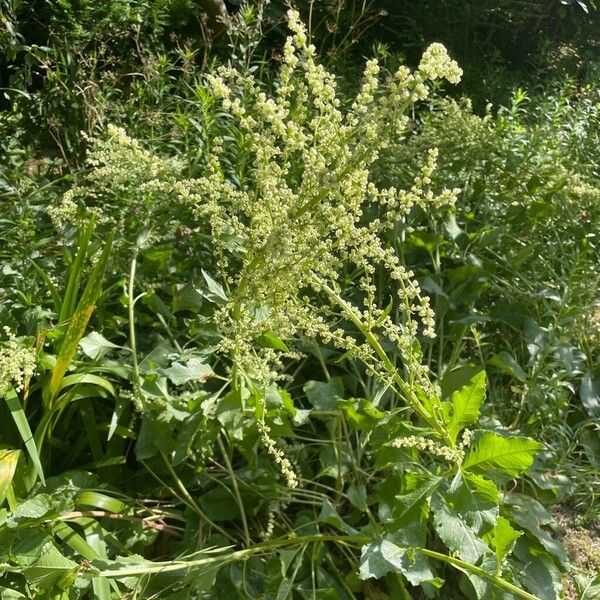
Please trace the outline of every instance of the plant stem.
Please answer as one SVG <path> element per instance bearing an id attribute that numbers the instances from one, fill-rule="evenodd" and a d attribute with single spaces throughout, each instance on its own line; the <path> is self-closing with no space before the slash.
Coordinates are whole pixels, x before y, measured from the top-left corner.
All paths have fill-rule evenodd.
<path id="1" fill-rule="evenodd" d="M 227 451 L 219 434 L 217 441 L 220 449 L 229 475 L 232 482 L 233 492 L 240 512 L 244 534 L 245 545 L 250 547 L 251 541 L 244 506 L 239 490 L 236 477 Z"/>
<path id="2" fill-rule="evenodd" d="M 135 329 L 135 314 L 134 310 L 135 306 L 134 291 L 135 278 L 137 265 L 137 259 L 138 251 L 136 247 L 131 263 L 128 287 L 128 308 L 129 328 L 130 346 L 132 355 L 133 383 L 135 400 L 136 406 L 140 399 L 140 378 Z"/>
<path id="3" fill-rule="evenodd" d="M 372 542 L 371 538 L 361 535 L 331 535 L 315 534 L 313 535 L 288 537 L 257 544 L 253 547 L 214 557 L 208 557 L 186 561 L 175 561 L 134 566 L 121 569 L 98 571 L 90 570 L 86 575 L 90 577 L 106 577 L 119 578 L 177 571 L 218 563 L 225 564 L 246 559 L 256 554 L 273 551 L 280 548 L 305 544 L 331 542 L 343 544 L 363 545 Z M 498 588 L 511 593 L 518 598 L 525 600 L 540 600 L 538 597 L 495 575 L 488 572 L 481 568 L 463 561 L 455 557 L 424 548 L 397 544 L 400 547 L 406 548 L 423 555 L 449 564 L 460 570 L 474 575 L 491 583 Z"/>

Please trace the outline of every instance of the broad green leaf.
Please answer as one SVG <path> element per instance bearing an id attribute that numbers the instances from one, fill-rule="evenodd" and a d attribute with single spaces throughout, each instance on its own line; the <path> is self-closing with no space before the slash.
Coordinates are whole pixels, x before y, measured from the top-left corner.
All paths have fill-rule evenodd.
<path id="1" fill-rule="evenodd" d="M 309 401 L 315 409 L 323 411 L 333 411 L 337 410 L 337 402 L 338 398 L 342 398 L 344 393 L 344 387 L 341 378 L 335 377 L 328 382 L 310 381 L 305 384 L 303 389 Z"/>
<path id="2" fill-rule="evenodd" d="M 527 382 L 527 375 L 512 355 L 505 351 L 502 351 L 488 360 L 488 364 L 494 366 L 522 382 Z"/>
<path id="3" fill-rule="evenodd" d="M 478 536 L 493 528 L 496 523 L 499 512 L 499 505 L 498 490 L 493 482 L 475 474 L 463 473 L 459 472 L 455 477 L 445 496 L 446 500 L 462 519 Z"/>
<path id="4" fill-rule="evenodd" d="M 486 376 L 485 371 L 480 371 L 464 386 L 460 390 L 453 392 L 451 400 L 451 412 L 448 425 L 448 432 L 453 443 L 456 442 L 458 435 L 462 429 L 477 422 L 479 418 L 481 406 L 485 398 L 486 380 Z"/>
<path id="5" fill-rule="evenodd" d="M 512 476 L 517 476 L 528 469 L 542 446 L 541 444 L 528 438 L 520 437 L 506 438 L 489 431 L 482 434 L 475 446 L 471 448 L 463 464 L 464 470 L 471 470 L 475 469 L 484 470 L 488 469 L 497 470 Z"/>
<path id="6" fill-rule="evenodd" d="M 561 543 L 553 538 L 543 527 L 553 523 L 553 517 L 544 507 L 540 502 L 528 496 L 513 493 L 508 498 L 506 504 L 506 509 L 511 521 L 513 521 L 520 527 L 530 532 L 537 541 L 565 567 L 569 564 L 567 555 Z"/>
<path id="7" fill-rule="evenodd" d="M 49 385 L 50 400 L 53 400 L 60 389 L 61 382 L 76 353 L 78 347 L 94 309 L 97 300 L 100 294 L 105 270 L 111 250 L 114 233 L 111 233 L 97 262 L 89 277 L 86 287 L 73 314 L 71 315 L 69 325 L 60 347 L 55 366 L 52 373 Z"/>
<path id="8" fill-rule="evenodd" d="M 365 580 L 371 578 L 379 579 L 389 572 L 402 572 L 403 568 L 402 562 L 402 558 L 406 553 L 406 548 L 400 547 L 385 538 L 373 542 L 362 547 L 359 574 L 361 579 Z"/>
<path id="9" fill-rule="evenodd" d="M 8 491 L 11 486 L 21 452 L 19 450 L 9 449 L 0 449 L 0 506 L 4 501 Z"/>
<path id="10" fill-rule="evenodd" d="M 14 590 L 1 586 L 0 587 L 0 597 L 3 600 L 26 600 L 27 596 L 16 590 Z"/>
<path id="11" fill-rule="evenodd" d="M 318 518 L 318 522 L 328 524 L 345 533 L 350 535 L 357 534 L 357 530 L 347 524 L 342 518 L 331 502 L 325 498 Z"/>
<path id="12" fill-rule="evenodd" d="M 258 345 L 264 348 L 271 348 L 285 352 L 289 352 L 289 349 L 285 343 L 277 336 L 271 332 L 266 332 L 259 336 L 256 340 Z"/>
<path id="13" fill-rule="evenodd" d="M 16 522 L 25 519 L 37 519 L 46 515 L 53 510 L 53 504 L 52 497 L 47 494 L 37 494 L 31 498 L 20 503 L 16 510 L 12 513 L 11 518 Z"/>
<path id="14" fill-rule="evenodd" d="M 99 333 L 95 331 L 93 331 L 81 339 L 79 344 L 85 355 L 94 360 L 99 359 L 112 349 L 117 349 L 121 347 L 111 342 Z"/>
<path id="15" fill-rule="evenodd" d="M 375 407 L 369 400 L 363 399 L 350 398 L 346 400 L 339 400 L 338 405 L 345 413 L 349 426 L 353 429 L 368 432 L 378 425 L 383 417 L 387 414 Z"/>
<path id="16" fill-rule="evenodd" d="M 500 516 L 493 530 L 488 533 L 485 538 L 494 548 L 496 555 L 496 573 L 500 574 L 505 557 L 510 553 L 516 541 L 523 533 L 514 529 L 511 525 L 510 521 L 504 517 Z"/>
<path id="17" fill-rule="evenodd" d="M 427 514 L 429 506 L 429 500 L 442 482 L 442 477 L 431 477 L 420 482 L 416 488 L 408 493 L 395 496 L 395 501 L 393 509 L 393 518 L 397 526 L 404 526 L 412 522 L 420 521 Z"/>
<path id="18" fill-rule="evenodd" d="M 175 362 L 168 368 L 161 371 L 174 385 L 179 386 L 191 382 L 203 382 L 213 374 L 212 368 L 200 359 L 196 358 L 191 358 L 185 365 L 179 362 Z"/>
<path id="19" fill-rule="evenodd" d="M 353 506 L 362 512 L 366 512 L 368 508 L 367 499 L 367 493 L 365 485 L 360 484 L 358 485 L 350 485 L 346 493 L 348 499 Z"/>
<path id="20" fill-rule="evenodd" d="M 64 590 L 71 586 L 74 582 L 79 569 L 78 564 L 62 555 L 56 547 L 52 543 L 45 546 L 40 556 L 34 563 L 23 570 L 23 574 L 28 581 L 32 584 L 44 588 L 49 588 L 56 587 Z"/>
<path id="21" fill-rule="evenodd" d="M 517 572 L 521 583 L 525 588 L 542 600 L 560 600 L 562 587 L 561 582 L 562 577 L 558 568 L 550 556 L 544 553 L 540 553 L 535 546 L 530 544 L 529 540 L 524 536 L 517 541 L 513 554 L 520 563 L 520 567 Z"/>
<path id="22" fill-rule="evenodd" d="M 243 439 L 244 403 L 244 399 L 240 390 L 235 390 L 230 392 L 218 400 L 216 407 L 215 414 L 216 418 L 231 436 L 239 440 Z"/>
<path id="23" fill-rule="evenodd" d="M 433 580 L 434 576 L 425 558 L 410 547 L 399 546 L 390 539 L 391 535 L 373 542 L 362 547 L 359 575 L 362 580 L 373 578 L 378 579 L 391 572 L 403 574 L 411 584 L 415 586 L 427 581 Z"/>
<path id="24" fill-rule="evenodd" d="M 492 553 L 490 548 L 483 542 L 455 509 L 448 503 L 443 495 L 437 493 L 432 497 L 431 506 L 434 513 L 434 526 L 437 534 L 444 543 L 452 552 L 456 552 L 461 559 L 475 565 L 486 554 Z"/>

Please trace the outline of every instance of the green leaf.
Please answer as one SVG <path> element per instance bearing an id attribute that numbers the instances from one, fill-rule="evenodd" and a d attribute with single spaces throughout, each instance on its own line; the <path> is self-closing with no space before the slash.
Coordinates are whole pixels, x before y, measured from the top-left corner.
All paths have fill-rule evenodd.
<path id="1" fill-rule="evenodd" d="M 493 528 L 496 523 L 499 512 L 499 505 L 498 490 L 493 482 L 477 475 L 459 472 L 455 477 L 445 496 L 446 500 L 462 519 L 478 536 Z"/>
<path id="2" fill-rule="evenodd" d="M 222 286 L 211 277 L 206 271 L 202 270 L 202 274 L 204 278 L 208 288 L 208 292 L 203 293 L 204 297 L 208 300 L 214 303 L 220 304 L 227 301 L 228 298 Z"/>
<path id="3" fill-rule="evenodd" d="M 569 564 L 567 555 L 561 543 L 553 538 L 543 527 L 553 523 L 553 516 L 546 510 L 542 504 L 533 498 L 520 494 L 512 493 L 507 500 L 506 507 L 511 520 L 515 522 L 518 526 L 530 532 L 537 541 L 565 567 Z"/>
<path id="4" fill-rule="evenodd" d="M 349 426 L 353 429 L 368 432 L 378 425 L 382 418 L 386 416 L 385 412 L 381 411 L 372 404 L 369 400 L 363 399 L 350 398 L 346 400 L 338 400 L 339 405 L 345 413 Z"/>
<path id="5" fill-rule="evenodd" d="M 63 556 L 53 544 L 49 542 L 44 548 L 39 558 L 30 566 L 22 570 L 23 574 L 28 581 L 33 585 L 45 588 L 49 588 L 56 587 L 64 590 L 71 586 L 74 582 L 79 569 L 78 564 Z"/>
<path id="6" fill-rule="evenodd" d="M 26 416 L 24 412 L 19 399 L 15 392 L 11 392 L 6 397 L 7 404 L 19 433 L 32 462 L 34 469 L 34 479 L 36 472 L 42 483 L 46 483 L 37 446 L 32 433 Z"/>
<path id="7" fill-rule="evenodd" d="M 0 597 L 3 600 L 22 600 L 20 599 L 26 600 L 27 596 L 16 590 L 12 590 L 6 587 L 0 586 Z"/>
<path id="8" fill-rule="evenodd" d="M 390 539 L 393 536 L 387 536 L 362 547 L 359 575 L 362 580 L 373 578 L 378 579 L 391 572 L 400 573 L 407 578 L 413 586 L 435 579 L 426 559 L 409 547 L 399 546 Z"/>
<path id="9" fill-rule="evenodd" d="M 111 342 L 99 333 L 94 330 L 80 340 L 79 344 L 85 355 L 92 359 L 96 360 L 105 355 L 109 350 L 121 348 L 119 346 Z"/>
<path id="10" fill-rule="evenodd" d="M 0 506 L 4 501 L 8 491 L 11 486 L 21 452 L 19 450 L 9 449 L 0 449 Z"/>
<path id="11" fill-rule="evenodd" d="M 597 600 L 600 596 L 600 574 L 593 578 L 587 578 L 581 575 L 575 575 L 574 582 L 579 596 L 578 600 Z"/>
<path id="12" fill-rule="evenodd" d="M 218 400 L 216 407 L 215 414 L 217 419 L 230 435 L 239 440 L 243 439 L 244 403 L 244 399 L 240 390 L 233 390 Z"/>
<path id="13" fill-rule="evenodd" d="M 486 375 L 485 371 L 481 371 L 472 377 L 470 382 L 457 391 L 452 394 L 451 403 L 452 408 L 448 425 L 448 432 L 453 443 L 456 442 L 458 435 L 462 429 L 477 422 L 479 418 L 481 406 L 485 398 L 486 380 Z"/>
<path id="14" fill-rule="evenodd" d="M 487 534 L 485 539 L 491 544 L 495 551 L 496 555 L 496 573 L 500 574 L 505 557 L 510 553 L 516 541 L 523 533 L 514 529 L 511 525 L 510 521 L 504 517 L 500 516 L 493 530 Z"/>
<path id="15" fill-rule="evenodd" d="M 518 363 L 512 355 L 505 351 L 502 351 L 488 360 L 488 364 L 494 366 L 522 382 L 527 382 L 527 374 Z"/>
<path id="16" fill-rule="evenodd" d="M 558 600 L 561 596 L 561 574 L 555 563 L 548 555 L 539 553 L 524 535 L 517 542 L 513 553 L 520 563 L 520 568 L 517 572 L 522 585 L 542 600 Z"/>
<path id="17" fill-rule="evenodd" d="M 408 474 L 406 478 L 410 483 L 411 476 L 416 484 L 416 488 L 406 494 L 396 495 L 393 510 L 393 518 L 396 526 L 404 526 L 412 522 L 417 522 L 427 515 L 429 507 L 429 500 L 442 482 L 442 477 L 430 477 L 424 480 L 420 479 L 416 479 L 416 476 Z"/>
<path id="18" fill-rule="evenodd" d="M 365 485 L 361 484 L 357 485 L 351 485 L 348 489 L 346 494 L 350 502 L 354 507 L 363 512 L 366 512 L 368 508 L 367 499 L 367 493 Z"/>
<path id="19" fill-rule="evenodd" d="M 256 340 L 258 345 L 264 348 L 271 348 L 285 352 L 289 352 L 289 349 L 285 343 L 277 336 L 271 332 L 266 332 L 259 336 Z"/>
<path id="20" fill-rule="evenodd" d="M 192 358 L 185 364 L 175 362 L 168 368 L 160 371 L 175 385 L 178 386 L 191 382 L 205 382 L 213 373 L 213 369 L 199 358 Z"/>
<path id="21" fill-rule="evenodd" d="M 450 550 L 457 553 L 460 558 L 468 563 L 475 564 L 486 554 L 491 553 L 490 548 L 485 545 L 463 518 L 446 500 L 442 494 L 437 493 L 432 497 L 431 506 L 434 513 L 434 527 L 439 537 Z"/>
<path id="22" fill-rule="evenodd" d="M 356 534 L 359 532 L 347 524 L 343 520 L 333 505 L 329 500 L 325 499 L 318 518 L 318 522 L 328 524 L 345 533 L 351 535 Z"/>
<path id="23" fill-rule="evenodd" d="M 342 380 L 337 376 L 327 382 L 309 381 L 304 385 L 303 389 L 309 401 L 315 409 L 323 411 L 333 411 L 337 410 L 337 403 L 338 399 L 343 397 L 344 391 Z"/>
<path id="24" fill-rule="evenodd" d="M 72 264 L 69 269 L 67 284 L 59 316 L 59 324 L 67 321 L 73 314 L 75 310 L 80 283 L 83 272 L 83 268 L 85 260 L 88 254 L 90 240 L 95 224 L 95 219 L 93 216 L 87 227 L 81 233 L 78 252 Z"/>
<path id="25" fill-rule="evenodd" d="M 528 469 L 542 446 L 541 444 L 528 438 L 520 437 L 505 438 L 493 432 L 484 432 L 464 460 L 463 468 L 467 470 L 479 469 L 484 470 L 497 470 L 512 476 L 517 476 Z"/>
<path id="26" fill-rule="evenodd" d="M 60 347 L 55 366 L 52 372 L 49 387 L 50 399 L 53 400 L 60 389 L 62 380 L 74 357 L 100 294 L 104 275 L 111 249 L 114 232 L 112 232 L 109 237 L 100 256 L 93 269 L 83 293 L 75 311 L 71 316 L 68 328 Z"/>

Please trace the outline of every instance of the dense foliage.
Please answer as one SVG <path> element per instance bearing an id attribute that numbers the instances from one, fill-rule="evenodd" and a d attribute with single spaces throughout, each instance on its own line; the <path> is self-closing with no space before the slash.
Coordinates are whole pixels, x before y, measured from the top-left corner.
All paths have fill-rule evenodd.
<path id="1" fill-rule="evenodd" d="M 360 2 L 297 2 L 298 12 L 277 1 L 247 3 L 115 0 L 100 3 L 0 0 L 0 66 L 3 96 L 0 113 L 0 239 L 0 598 L 330 599 L 433 598 L 591 600 L 600 594 L 600 551 L 595 540 L 600 489 L 600 250 L 600 98 L 596 84 L 597 11 L 590 1 L 480 2 Z M 574 552 L 581 531 L 592 541 Z"/>

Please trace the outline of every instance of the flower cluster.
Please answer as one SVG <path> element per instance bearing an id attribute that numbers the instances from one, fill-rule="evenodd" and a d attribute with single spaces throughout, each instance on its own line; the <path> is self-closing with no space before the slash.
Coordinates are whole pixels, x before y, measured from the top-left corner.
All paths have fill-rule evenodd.
<path id="1" fill-rule="evenodd" d="M 6 395 L 12 388 L 18 392 L 22 391 L 25 383 L 35 372 L 36 364 L 36 354 L 34 349 L 22 346 L 15 336 L 7 326 L 3 328 L 8 339 L 0 349 L 0 396 Z"/>
<path id="2" fill-rule="evenodd" d="M 408 449 L 413 448 L 449 462 L 460 463 L 464 458 L 464 450 L 461 448 L 454 448 L 442 445 L 430 439 L 420 436 L 413 435 L 394 439 L 390 445 L 396 448 L 404 448 Z"/>
<path id="3" fill-rule="evenodd" d="M 292 467 L 291 463 L 282 450 L 278 448 L 276 442 L 270 437 L 270 427 L 265 424 L 263 420 L 257 420 L 257 426 L 260 434 L 260 438 L 262 443 L 278 465 L 286 480 L 287 486 L 291 489 L 298 487 L 298 478 Z"/>
<path id="4" fill-rule="evenodd" d="M 285 45 L 279 83 L 271 97 L 264 92 L 257 81 L 228 67 L 207 77 L 207 82 L 240 129 L 252 156 L 243 185 L 233 183 L 227 176 L 228 144 L 223 140 L 212 140 L 215 148 L 207 175 L 194 181 L 194 189 L 178 189 L 181 201 L 194 204 L 198 215 L 210 222 L 222 280 L 230 290 L 230 300 L 215 317 L 223 337 L 221 349 L 231 353 L 236 363 L 246 371 L 256 369 L 256 351 L 252 341 L 268 330 L 287 340 L 302 335 L 319 338 L 362 360 L 377 374 L 386 377 L 370 345 L 344 327 L 332 328 L 331 322 L 350 321 L 393 341 L 413 381 L 433 393 L 425 369 L 414 352 L 414 337 L 419 333 L 434 337 L 434 316 L 427 296 L 423 294 L 411 271 L 404 268 L 395 252 L 383 240 L 381 233 L 409 214 L 414 205 L 433 210 L 454 201 L 458 190 L 445 190 L 436 195 L 429 187 L 437 155 L 434 149 L 410 190 L 378 189 L 371 180 L 371 166 L 407 122 L 406 111 L 414 101 L 427 97 L 426 79 L 443 77 L 456 82 L 461 69 L 435 45 L 425 54 L 421 69 L 414 74 L 402 66 L 387 82 L 380 78 L 380 67 L 375 59 L 367 63 L 361 88 L 349 108 L 343 111 L 334 76 L 317 63 L 315 48 L 307 42 L 307 33 L 296 11 L 287 13 L 292 34 Z M 354 285 L 364 299 L 362 307 L 349 302 L 340 316 L 340 304 L 323 302 L 324 285 L 337 290 L 344 288 L 339 278 L 351 265 L 357 275 Z M 397 301 L 403 319 L 397 323 L 376 304 L 375 281 L 382 269 L 397 286 Z M 379 217 L 368 221 L 364 214 L 377 206 Z M 231 252 L 231 239 L 239 240 L 235 252 Z"/>

